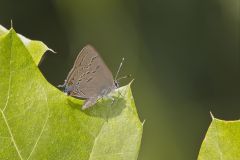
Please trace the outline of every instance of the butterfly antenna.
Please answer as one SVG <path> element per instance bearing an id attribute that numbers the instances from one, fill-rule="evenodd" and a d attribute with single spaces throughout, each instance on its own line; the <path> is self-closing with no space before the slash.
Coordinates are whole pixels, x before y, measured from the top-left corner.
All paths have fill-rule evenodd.
<path id="1" fill-rule="evenodd" d="M 114 80 L 116 81 L 119 73 L 122 67 L 124 61 L 124 57 L 123 57 L 118 69 L 118 70 L 115 76 Z"/>

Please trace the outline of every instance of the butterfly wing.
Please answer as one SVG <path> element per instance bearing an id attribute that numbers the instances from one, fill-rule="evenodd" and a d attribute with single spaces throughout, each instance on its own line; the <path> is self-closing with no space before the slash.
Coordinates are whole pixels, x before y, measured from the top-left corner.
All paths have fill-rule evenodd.
<path id="1" fill-rule="evenodd" d="M 111 72 L 106 65 L 98 53 L 92 46 L 88 45 L 82 49 L 77 58 L 75 61 L 74 65 L 69 74 L 66 80 L 66 87 L 65 89 L 68 94 L 75 97 L 88 99 L 91 98 L 96 98 L 104 95 L 111 91 L 115 86 L 113 77 Z"/>

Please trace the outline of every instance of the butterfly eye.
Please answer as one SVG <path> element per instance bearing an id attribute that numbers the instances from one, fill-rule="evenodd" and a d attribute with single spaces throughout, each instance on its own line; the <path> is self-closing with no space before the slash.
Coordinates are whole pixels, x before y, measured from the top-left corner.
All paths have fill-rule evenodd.
<path id="1" fill-rule="evenodd" d="M 114 82 L 114 83 L 117 88 L 119 88 L 119 83 L 116 79 Z"/>

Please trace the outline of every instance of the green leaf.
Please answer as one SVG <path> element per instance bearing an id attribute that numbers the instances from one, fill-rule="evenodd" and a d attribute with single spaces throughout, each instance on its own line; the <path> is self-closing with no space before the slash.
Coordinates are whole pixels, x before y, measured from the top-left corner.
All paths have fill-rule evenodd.
<path id="1" fill-rule="evenodd" d="M 131 92 L 130 85 L 122 87 L 113 92 L 107 97 L 100 99 L 98 103 L 93 107 L 85 111 L 80 110 L 84 101 L 67 96 L 56 88 L 47 82 L 37 67 L 35 53 L 31 53 L 26 45 L 18 36 L 12 28 L 10 31 L 0 37 L 0 97 L 0 159 L 7 160 L 98 160 L 132 160 L 137 159 L 138 153 L 140 146 L 143 126 L 139 119 Z M 113 97 L 114 101 L 109 97 Z"/>
<path id="2" fill-rule="evenodd" d="M 52 49 L 48 48 L 43 42 L 34 40 L 31 40 L 27 38 L 20 34 L 17 34 L 21 40 L 24 44 L 24 45 L 27 49 L 31 55 L 33 59 L 36 64 L 40 64 L 39 63 L 44 53 L 49 50 L 50 51 L 51 51 L 55 53 Z M 1 36 L 8 33 L 8 30 L 2 26 L 0 24 L 0 36 Z"/>
<path id="3" fill-rule="evenodd" d="M 205 138 L 202 144 L 198 158 L 198 160 L 239 160 L 240 158 L 240 121 L 225 121 L 217 119 L 213 117 L 213 119 L 210 126 L 208 130 Z"/>

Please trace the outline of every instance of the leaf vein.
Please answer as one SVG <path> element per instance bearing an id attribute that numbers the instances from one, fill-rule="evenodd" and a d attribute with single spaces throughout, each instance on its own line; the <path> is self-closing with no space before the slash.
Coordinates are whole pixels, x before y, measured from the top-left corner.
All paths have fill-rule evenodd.
<path id="1" fill-rule="evenodd" d="M 89 160 L 92 160 L 93 156 L 92 155 L 94 148 L 95 145 L 97 140 L 98 140 L 99 135 L 101 132 L 106 122 L 105 121 L 101 128 L 99 132 L 94 141 L 90 154 Z"/>
<path id="2" fill-rule="evenodd" d="M 13 135 L 10 127 L 7 120 L 5 115 L 3 111 L 4 110 L 1 110 L 2 116 L 4 120 L 4 122 L 5 122 L 8 129 L 8 131 L 10 135 L 12 141 L 19 156 L 21 160 L 23 160 L 22 155 L 21 157 L 21 153 L 17 145 Z"/>
<path id="3" fill-rule="evenodd" d="M 31 156 L 35 150 L 35 148 L 36 148 L 39 141 L 42 135 L 47 124 L 48 120 L 50 116 L 49 117 L 49 112 L 48 99 L 44 88 L 43 87 L 44 93 L 43 91 L 45 98 L 45 100 L 47 105 L 48 113 L 46 114 L 48 114 L 43 126 L 39 135 L 36 141 L 36 142 L 33 147 L 32 150 L 29 155 L 27 159 L 28 160 L 29 160 Z"/>
<path id="4" fill-rule="evenodd" d="M 12 78 L 11 71 L 12 56 L 12 34 L 11 37 L 11 43 L 10 47 L 11 45 L 10 49 L 10 53 L 9 66 L 9 77 L 8 84 L 9 82 L 8 87 L 7 99 L 4 107 L 2 111 L 4 112 L 8 104 L 10 96 L 10 91 Z"/>
<path id="5" fill-rule="evenodd" d="M 4 112 L 8 105 L 10 96 L 11 80 L 12 82 L 11 78 L 12 80 L 11 71 L 12 55 L 12 43 L 13 39 L 12 38 L 12 34 L 11 37 L 10 52 L 9 67 L 9 73 L 8 88 L 7 99 L 5 105 L 3 109 L 0 109 L 1 113 L 5 123 L 6 123 L 7 128 L 10 135 L 12 141 L 19 157 L 22 160 L 23 160 L 21 153 L 17 145 L 12 132 L 7 120 L 6 116 L 5 116 Z"/>

